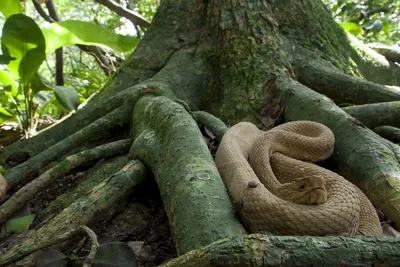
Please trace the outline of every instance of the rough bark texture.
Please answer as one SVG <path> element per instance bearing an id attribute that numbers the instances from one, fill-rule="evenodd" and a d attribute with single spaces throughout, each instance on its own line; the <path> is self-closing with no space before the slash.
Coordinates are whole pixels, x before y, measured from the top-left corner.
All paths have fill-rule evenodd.
<path id="1" fill-rule="evenodd" d="M 250 235 L 231 239 L 224 239 L 214 243 L 209 246 L 196 250 L 190 252 L 183 256 L 161 265 L 163 267 L 178 266 L 187 267 L 191 266 L 195 267 L 208 266 L 382 266 L 398 266 L 400 259 L 400 247 L 398 239 L 394 238 L 363 238 L 355 239 L 339 237 L 297 237 L 287 236 L 283 237 L 275 236 Z"/>
<path id="2" fill-rule="evenodd" d="M 351 106 L 343 108 L 344 111 L 360 121 L 366 126 L 371 129 L 376 127 L 385 125 L 387 126 L 400 127 L 400 121 L 399 117 L 400 111 L 400 101 L 393 101 L 391 102 L 380 103 L 374 104 L 361 105 L 355 106 Z"/>
<path id="3" fill-rule="evenodd" d="M 194 120 L 180 104 L 175 103 L 164 97 L 156 98 L 143 98 L 135 106 L 133 119 L 135 127 L 135 141 L 131 150 L 131 155 L 138 158 L 150 167 L 158 184 L 174 237 L 178 254 L 181 255 L 191 250 L 205 246 L 221 238 L 242 235 L 245 231 L 236 218 L 233 209 L 232 204 L 203 138 Z"/>

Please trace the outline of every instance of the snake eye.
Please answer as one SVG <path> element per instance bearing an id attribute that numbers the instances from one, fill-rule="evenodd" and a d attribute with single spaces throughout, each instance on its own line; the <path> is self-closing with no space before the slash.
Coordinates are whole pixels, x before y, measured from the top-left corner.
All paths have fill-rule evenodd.
<path id="1" fill-rule="evenodd" d="M 305 185 L 302 185 L 301 184 L 300 189 L 305 189 Z"/>

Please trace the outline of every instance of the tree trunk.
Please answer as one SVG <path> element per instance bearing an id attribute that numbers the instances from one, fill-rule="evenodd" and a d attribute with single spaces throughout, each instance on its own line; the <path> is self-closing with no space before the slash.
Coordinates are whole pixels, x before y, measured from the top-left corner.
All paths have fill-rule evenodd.
<path id="1" fill-rule="evenodd" d="M 30 159 L 8 170 L 4 175 L 10 189 L 34 178 L 70 155 L 82 151 L 87 144 L 104 143 L 113 139 L 113 130 L 130 132 L 134 139 L 129 156 L 135 159 L 136 169 L 129 171 L 129 165 L 120 170 L 126 173 L 126 188 L 120 192 L 103 190 L 124 196 L 134 184 L 128 182 L 129 177 L 140 177 L 145 174 L 138 161 L 149 167 L 159 187 L 179 256 L 204 247 L 223 238 L 243 238 L 244 230 L 234 215 L 232 204 L 196 123 L 207 127 L 220 139 L 227 128 L 218 118 L 229 125 L 248 120 L 266 130 L 284 120 L 313 120 L 327 125 L 334 133 L 336 139 L 334 157 L 338 164 L 338 171 L 361 188 L 375 206 L 400 228 L 400 147 L 380 137 L 366 127 L 395 126 L 393 116 L 364 125 L 350 115 L 358 117 L 356 109 L 343 111 L 337 104 L 366 104 L 400 100 L 400 68 L 380 55 L 351 38 L 336 24 L 320 0 L 291 1 L 211 0 L 163 0 L 149 30 L 136 50 L 110 82 L 75 113 L 31 139 L 14 143 L 1 151 L 0 164 L 7 166 L 15 155 L 22 152 L 29 154 Z M 314 239 L 304 238 L 273 237 L 273 246 L 288 249 L 288 255 L 297 255 L 291 263 L 334 265 L 343 262 L 370 264 L 385 261 L 394 266 L 392 252 L 400 250 L 400 241 L 389 238 L 378 238 L 370 242 L 363 239 L 323 237 Z M 326 251 L 318 242 L 325 242 L 338 247 L 347 247 L 349 243 L 361 245 L 349 250 L 335 250 L 330 261 L 313 260 L 305 253 L 296 254 L 297 249 L 313 244 L 320 258 Z M 67 209 L 36 232 L 57 231 L 61 232 L 76 226 L 63 218 Z M 228 261 L 226 266 L 267 265 L 277 265 L 277 256 L 266 253 L 259 256 L 262 261 Z M 15 254 L 49 236 L 37 233 L 31 241 L 26 241 L 10 252 L 15 259 Z M 82 216 L 78 223 L 87 224 L 93 216 L 93 204 L 88 205 L 90 212 L 83 216 L 76 212 L 74 216 Z M 115 205 L 121 198 L 114 195 L 106 206 Z M 244 242 L 245 250 L 255 249 L 252 242 Z M 229 243 L 224 249 L 235 249 L 235 243 Z M 381 245 L 389 241 L 394 251 Z M 168 266 L 179 266 L 179 261 L 172 261 Z M 110 177 L 101 186 L 107 186 Z M 371 253 L 364 256 L 365 249 Z M 70 207 L 78 205 L 75 201 Z"/>

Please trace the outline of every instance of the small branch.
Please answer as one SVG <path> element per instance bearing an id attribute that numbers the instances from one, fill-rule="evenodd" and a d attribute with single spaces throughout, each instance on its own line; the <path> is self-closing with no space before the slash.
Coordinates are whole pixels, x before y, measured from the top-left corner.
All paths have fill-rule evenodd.
<path id="1" fill-rule="evenodd" d="M 104 50 L 100 48 L 95 46 L 81 45 L 77 45 L 77 47 L 91 56 L 95 59 L 102 70 L 107 77 L 111 77 L 116 71 L 116 68 L 111 64 L 112 60 L 110 57 L 107 57 L 103 54 L 106 54 Z"/>
<path id="2" fill-rule="evenodd" d="M 32 2 L 35 8 L 41 17 L 46 21 L 50 23 L 53 23 L 54 21 L 51 17 L 46 14 L 46 13 L 42 8 L 40 4 L 39 4 L 34 0 L 32 0 Z"/>
<path id="3" fill-rule="evenodd" d="M 381 12 L 385 13 L 390 11 L 390 8 L 387 6 L 382 6 L 384 7 L 380 7 L 373 9 L 372 9 L 366 12 L 365 16 L 361 14 L 356 20 L 355 18 L 355 22 L 358 23 L 362 20 L 367 17 L 369 17 L 377 13 L 381 13 Z"/>
<path id="4" fill-rule="evenodd" d="M 145 28 L 149 27 L 151 23 L 147 20 L 138 14 L 134 12 L 119 5 L 112 0 L 96 0 L 94 1 L 98 3 L 105 6 L 120 16 L 129 19 L 135 26 L 135 24 Z"/>
<path id="5" fill-rule="evenodd" d="M 82 226 L 77 229 L 82 229 L 82 231 L 86 232 L 86 233 L 89 237 L 91 241 L 92 245 L 91 244 L 91 249 L 89 254 L 84 262 L 83 267 L 90 267 L 92 262 L 94 260 L 99 247 L 99 243 L 96 235 L 91 229 L 85 226 Z"/>
<path id="6" fill-rule="evenodd" d="M 379 7 L 371 10 L 367 12 L 367 16 L 370 16 L 374 14 L 383 12 L 386 13 L 384 12 L 388 12 L 390 11 L 389 7 L 383 6 L 384 7 Z"/>
<path id="7" fill-rule="evenodd" d="M 60 20 L 57 13 L 54 5 L 53 0 L 47 0 L 45 3 L 50 16 L 54 21 L 60 21 Z"/>

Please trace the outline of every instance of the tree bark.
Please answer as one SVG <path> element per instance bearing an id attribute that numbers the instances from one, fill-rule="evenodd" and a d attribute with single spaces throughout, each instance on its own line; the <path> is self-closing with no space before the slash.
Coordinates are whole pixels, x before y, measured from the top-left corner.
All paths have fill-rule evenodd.
<path id="1" fill-rule="evenodd" d="M 244 229 L 236 218 L 229 197 L 198 127 L 193 119 L 182 106 L 164 97 L 153 98 L 147 97 L 140 100 L 135 106 L 133 117 L 135 141 L 131 149 L 131 156 L 139 159 L 150 167 L 158 184 L 173 233 L 178 256 L 192 250 L 205 246 L 221 238 L 239 236 L 245 233 Z"/>
<path id="2" fill-rule="evenodd" d="M 400 249 L 397 238 L 365 238 L 352 239 L 341 237 L 303 237 L 281 236 L 264 236 L 259 234 L 229 239 L 223 239 L 203 248 L 192 251 L 178 258 L 161 265 L 160 267 L 180 266 L 184 267 L 221 266 L 375 266 L 379 265 L 390 266 L 397 266 L 400 259 Z"/>

